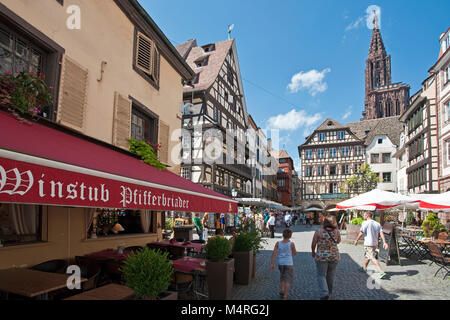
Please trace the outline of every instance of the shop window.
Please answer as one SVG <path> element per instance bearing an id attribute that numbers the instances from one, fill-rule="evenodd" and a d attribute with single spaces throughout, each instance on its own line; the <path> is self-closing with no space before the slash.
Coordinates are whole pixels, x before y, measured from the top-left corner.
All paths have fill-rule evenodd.
<path id="1" fill-rule="evenodd" d="M 34 205 L 12 204 L 0 203 L 0 246 L 9 246 L 27 244 L 42 241 L 42 207 Z"/>
<path id="2" fill-rule="evenodd" d="M 98 237 L 114 236 L 131 234 L 150 233 L 156 233 L 157 231 L 155 221 L 156 213 L 148 210 L 120 210 L 99 209 L 95 210 L 90 210 L 87 214 L 88 226 L 89 224 L 88 235 L 91 239 L 95 235 Z"/>

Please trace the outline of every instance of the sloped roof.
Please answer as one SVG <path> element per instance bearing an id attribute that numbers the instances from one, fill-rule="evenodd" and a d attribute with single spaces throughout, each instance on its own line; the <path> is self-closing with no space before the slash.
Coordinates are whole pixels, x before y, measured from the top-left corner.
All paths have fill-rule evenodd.
<path id="1" fill-rule="evenodd" d="M 316 130 L 316 131 L 327 130 L 343 129 L 347 128 L 347 127 L 336 121 L 330 118 L 327 118 Z"/>
<path id="2" fill-rule="evenodd" d="M 178 51 L 183 58 L 185 61 L 192 47 L 196 47 L 197 45 L 197 43 L 195 39 L 192 39 L 180 45 L 176 46 L 177 51 Z"/>
<path id="3" fill-rule="evenodd" d="M 392 143 L 399 147 L 400 143 L 400 136 L 403 131 L 404 125 L 400 121 L 398 116 L 393 117 L 382 118 L 378 119 L 366 120 L 350 123 L 347 124 L 352 132 L 360 139 L 364 140 L 366 145 L 370 145 L 376 136 L 385 135 L 390 139 Z M 366 136 L 366 131 L 368 133 Z"/>
<path id="4" fill-rule="evenodd" d="M 206 53 L 201 46 L 197 46 L 194 39 L 175 47 L 182 56 L 187 54 L 186 61 L 189 66 L 193 69 L 196 74 L 199 74 L 198 82 L 193 84 L 194 88 L 187 86 L 184 88 L 184 92 L 200 91 L 208 89 L 214 82 L 218 76 L 221 68 L 233 44 L 234 39 L 224 41 L 215 43 L 215 50 Z M 207 65 L 197 68 L 196 65 L 198 61 L 208 58 Z"/>
<path id="5" fill-rule="evenodd" d="M 272 156 L 277 159 L 287 158 L 291 158 L 290 157 L 287 152 L 286 150 L 272 150 L 271 153 Z"/>

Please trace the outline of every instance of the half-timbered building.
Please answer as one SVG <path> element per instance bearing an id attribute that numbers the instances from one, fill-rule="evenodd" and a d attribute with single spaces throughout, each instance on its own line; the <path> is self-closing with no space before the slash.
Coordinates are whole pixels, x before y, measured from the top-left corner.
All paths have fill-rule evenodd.
<path id="1" fill-rule="evenodd" d="M 303 207 L 307 209 L 312 206 L 324 209 L 328 206 L 341 201 L 348 195 L 340 193 L 345 180 L 351 177 L 361 165 L 365 162 L 364 145 L 364 141 L 360 139 L 346 126 L 328 117 L 310 136 L 306 137 L 306 142 L 298 147 L 300 157 L 302 161 L 302 189 Z"/>
<path id="2" fill-rule="evenodd" d="M 199 46 L 195 40 L 190 40 L 176 47 L 180 54 L 197 75 L 193 81 L 184 83 L 184 99 L 185 107 L 182 118 L 183 139 L 181 175 L 193 181 L 223 194 L 231 196 L 233 189 L 237 191 L 237 197 L 242 198 L 252 197 L 252 170 L 249 164 L 250 154 L 249 148 L 246 142 L 246 131 L 249 126 L 243 89 L 240 73 L 235 39 Z"/>

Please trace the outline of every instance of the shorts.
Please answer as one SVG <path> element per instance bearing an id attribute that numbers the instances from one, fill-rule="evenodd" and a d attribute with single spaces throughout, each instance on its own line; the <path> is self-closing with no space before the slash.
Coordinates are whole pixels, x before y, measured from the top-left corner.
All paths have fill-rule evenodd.
<path id="1" fill-rule="evenodd" d="M 289 283 L 293 283 L 294 279 L 294 268 L 293 266 L 285 265 L 280 265 L 278 266 L 280 273 L 280 282 L 283 281 Z"/>
<path id="2" fill-rule="evenodd" d="M 375 252 L 375 250 L 378 248 L 375 246 L 364 246 L 365 256 L 365 258 L 372 260 L 376 259 Z"/>

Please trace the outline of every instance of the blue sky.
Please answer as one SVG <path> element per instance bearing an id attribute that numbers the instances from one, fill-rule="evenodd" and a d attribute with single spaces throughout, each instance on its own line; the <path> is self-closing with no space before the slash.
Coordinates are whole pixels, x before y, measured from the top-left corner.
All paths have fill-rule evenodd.
<path id="1" fill-rule="evenodd" d="M 175 46 L 195 37 L 199 45 L 226 40 L 228 24 L 236 24 L 231 36 L 236 39 L 238 54 L 248 111 L 262 129 L 271 126 L 280 127 L 280 147 L 285 147 L 298 166 L 297 146 L 303 143 L 307 134 L 328 117 L 343 123 L 360 120 L 364 104 L 364 70 L 372 32 L 366 24 L 366 11 L 370 5 L 377 5 L 381 12 L 381 32 L 385 46 L 392 59 L 392 81 L 408 83 L 411 87 L 411 95 L 421 88 L 421 83 L 428 75 L 428 69 L 436 62 L 439 51 L 439 37 L 450 25 L 450 0 L 414 1 L 401 0 L 368 2 L 361 0 L 338 1 L 334 0 L 319 0 L 315 1 L 295 0 L 268 1 L 264 0 L 230 0 L 226 1 L 208 0 L 185 1 L 181 0 L 138 0 Z"/>

